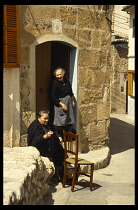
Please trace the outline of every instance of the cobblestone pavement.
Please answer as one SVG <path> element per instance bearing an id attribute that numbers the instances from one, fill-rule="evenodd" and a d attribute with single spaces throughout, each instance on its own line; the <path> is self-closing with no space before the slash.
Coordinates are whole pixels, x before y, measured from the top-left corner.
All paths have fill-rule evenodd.
<path id="1" fill-rule="evenodd" d="M 110 141 L 109 146 L 111 153 L 111 158 L 110 163 L 107 167 L 94 171 L 93 190 L 90 192 L 88 183 L 81 183 L 75 186 L 74 192 L 71 192 L 71 187 L 68 185 L 63 189 L 61 183 L 57 183 L 56 180 L 51 182 L 50 189 L 48 194 L 45 198 L 43 205 L 135 205 L 135 156 L 134 135 L 134 131 L 135 127 L 134 120 L 126 115 L 121 115 L 111 114 L 111 123 L 109 131 Z"/>

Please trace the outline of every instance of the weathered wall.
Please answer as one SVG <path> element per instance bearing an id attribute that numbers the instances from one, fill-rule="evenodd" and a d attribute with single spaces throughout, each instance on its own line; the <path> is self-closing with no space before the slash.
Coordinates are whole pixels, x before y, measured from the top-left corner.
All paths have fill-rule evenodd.
<path id="1" fill-rule="evenodd" d="M 20 72 L 19 68 L 5 68 L 3 72 L 3 132 L 3 142 L 4 146 L 8 147 L 19 146 L 20 144 L 20 90 Z"/>
<path id="2" fill-rule="evenodd" d="M 3 188 L 3 195 L 4 193 L 3 204 L 6 205 L 42 205 L 44 196 L 48 193 L 49 188 L 48 181 L 53 175 L 55 173 L 55 169 L 53 163 L 49 161 L 49 159 L 45 157 L 40 156 L 40 154 L 38 150 L 34 147 L 16 147 L 12 148 L 4 147 L 4 166 L 3 181 L 4 179 Z"/>
<path id="3" fill-rule="evenodd" d="M 128 49 L 123 47 L 119 46 L 118 47 L 112 46 L 112 68 L 111 87 L 111 113 L 121 114 L 125 114 L 126 113 L 127 99 L 127 79 L 128 61 L 127 55 L 128 53 Z"/>
<path id="4" fill-rule="evenodd" d="M 85 152 L 107 146 L 108 138 L 108 129 L 110 122 L 110 85 L 111 63 L 111 48 L 110 23 L 104 12 L 99 5 L 20 5 L 20 50 L 21 54 L 20 73 L 20 90 L 21 128 L 20 130 L 21 134 L 20 145 L 21 146 L 25 144 L 21 142 L 22 136 L 26 134 L 27 128 L 31 122 L 35 117 L 35 108 L 31 109 L 31 104 L 35 104 L 36 101 L 35 96 L 35 85 L 32 87 L 32 81 L 35 81 L 35 73 L 32 76 L 32 72 L 35 72 L 34 62 L 32 64 L 32 45 L 37 44 L 37 40 L 46 35 L 55 36 L 58 41 L 63 34 L 68 43 L 68 38 L 77 44 L 78 57 L 77 72 L 77 90 L 78 94 L 77 99 L 77 108 L 78 118 L 77 132 L 80 138 L 80 151 Z M 54 21 L 59 21 L 61 29 L 57 32 L 54 27 Z M 33 55 L 35 58 L 35 51 Z M 11 140 L 15 142 L 15 139 Z"/>

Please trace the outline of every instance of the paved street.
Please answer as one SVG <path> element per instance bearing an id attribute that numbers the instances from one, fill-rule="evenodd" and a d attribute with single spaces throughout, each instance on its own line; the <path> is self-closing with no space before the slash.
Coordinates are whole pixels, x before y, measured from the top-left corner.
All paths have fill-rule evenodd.
<path id="1" fill-rule="evenodd" d="M 68 185 L 66 185 L 66 188 L 62 188 L 61 183 L 52 182 L 48 195 L 45 198 L 45 203 L 42 205 L 135 205 L 135 160 L 134 131 L 135 127 L 133 119 L 129 118 L 127 115 L 111 114 L 111 123 L 109 131 L 110 139 L 110 143 L 109 145 L 111 153 L 111 157 L 110 164 L 106 167 L 102 169 L 96 170 L 94 171 L 93 190 L 90 192 L 88 183 L 80 183 L 79 185 L 75 185 L 75 191 L 71 193 L 71 187 Z"/>

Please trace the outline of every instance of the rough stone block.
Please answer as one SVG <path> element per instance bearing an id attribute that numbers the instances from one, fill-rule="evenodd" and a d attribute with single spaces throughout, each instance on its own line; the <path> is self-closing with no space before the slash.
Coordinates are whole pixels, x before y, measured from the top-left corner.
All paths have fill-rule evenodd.
<path id="1" fill-rule="evenodd" d="M 70 25 L 76 25 L 77 17 L 77 9 L 70 6 L 64 5 L 60 7 L 61 19 L 62 22 Z"/>
<path id="2" fill-rule="evenodd" d="M 91 42 L 87 42 L 86 40 L 80 40 L 79 38 L 78 42 L 80 49 L 85 49 L 83 48 L 87 49 L 91 49 Z"/>
<path id="3" fill-rule="evenodd" d="M 92 38 L 91 34 L 91 30 L 88 30 L 84 29 L 86 30 L 79 29 L 78 32 L 78 36 L 80 40 L 90 41 L 88 42 L 90 42 Z"/>
<path id="4" fill-rule="evenodd" d="M 104 12 L 95 12 L 95 17 L 96 15 L 95 20 L 95 24 L 97 29 L 105 30 L 109 30 L 109 22 L 107 18 L 106 17 L 106 16 Z"/>
<path id="5" fill-rule="evenodd" d="M 108 31 L 104 30 L 106 31 L 101 31 L 101 47 L 103 47 L 107 48 L 111 47 L 111 35 L 110 31 Z"/>
<path id="6" fill-rule="evenodd" d="M 80 29 L 82 27 L 86 28 L 85 27 L 93 29 L 96 27 L 95 22 L 95 16 L 94 12 L 89 10 L 83 9 L 79 9 L 78 14 L 78 21 Z"/>
<path id="7" fill-rule="evenodd" d="M 27 25 L 22 22 L 20 24 L 20 32 L 22 35 L 21 37 L 20 35 L 20 40 L 21 46 L 24 45 L 29 45 L 33 43 L 36 39 L 36 38 L 32 33 L 32 26 L 34 28 L 31 24 L 27 24 Z"/>
<path id="8" fill-rule="evenodd" d="M 38 150 L 34 147 L 28 146 L 30 147 L 20 147 L 8 148 L 4 148 L 4 205 L 41 205 L 43 199 L 44 193 L 48 194 L 48 185 L 47 183 L 50 177 L 53 176 L 54 172 L 55 169 L 52 170 L 53 166 L 54 166 L 51 161 L 47 158 L 43 157 L 43 161 Z M 45 183 L 43 183 L 43 180 L 45 180 Z M 47 169 L 50 168 L 50 170 Z M 43 196 L 42 194 L 43 191 Z"/>
<path id="9" fill-rule="evenodd" d="M 20 65 L 23 66 L 30 66 L 30 58 L 29 60 L 30 56 L 30 48 L 27 46 L 21 46 L 20 49 Z"/>
<path id="10" fill-rule="evenodd" d="M 27 134 L 23 135 L 22 134 L 20 141 L 20 146 L 23 147 L 28 146 L 27 141 Z"/>
<path id="11" fill-rule="evenodd" d="M 81 51 L 80 49 L 80 54 L 79 65 L 81 66 L 85 66 L 94 68 L 98 68 L 100 65 L 100 52 L 96 50 L 90 50 L 82 49 Z"/>
<path id="12" fill-rule="evenodd" d="M 90 126 L 90 130 L 89 137 L 88 141 L 92 141 L 92 144 L 96 143 L 97 145 L 97 140 L 98 140 L 105 137 L 106 135 L 107 137 L 106 122 L 104 120 L 103 121 L 99 121 L 96 123 L 97 122 L 92 122 Z"/>
<path id="13" fill-rule="evenodd" d="M 85 104 L 93 103 L 98 102 L 100 102 L 102 99 L 102 87 L 90 87 L 88 88 L 80 88 L 79 91 L 79 95 L 80 105 Z"/>
<path id="14" fill-rule="evenodd" d="M 107 72 L 106 65 L 102 67 L 99 69 L 93 69 L 92 72 L 92 85 L 103 85 L 101 84 L 105 85 L 105 84 L 109 85 L 110 79 L 110 75 L 108 70 Z"/>
<path id="15" fill-rule="evenodd" d="M 79 40 L 78 39 L 78 31 L 77 31 L 72 28 L 68 28 L 70 27 L 64 28 L 63 26 L 62 30 L 63 34 L 64 34 L 68 37 L 74 40 L 75 41 Z"/>
<path id="16" fill-rule="evenodd" d="M 80 66 L 79 77 L 79 83 L 80 87 L 82 87 L 91 86 L 92 84 L 92 69 L 85 67 L 81 68 Z"/>
<path id="17" fill-rule="evenodd" d="M 109 119 L 110 117 L 110 103 L 108 102 L 106 103 L 102 103 L 97 105 L 97 119 L 98 121 L 101 120 Z"/>
<path id="18" fill-rule="evenodd" d="M 96 120 L 97 116 L 97 114 L 96 105 L 94 104 L 92 105 L 86 106 L 88 105 L 84 106 L 81 106 L 79 110 L 79 116 L 80 114 L 79 120 L 80 118 L 80 124 L 84 124 L 83 125 L 90 123 L 95 120 Z"/>
<path id="19" fill-rule="evenodd" d="M 110 102 L 110 87 L 109 86 L 105 86 L 103 89 L 103 103 L 108 102 Z"/>
<path id="20" fill-rule="evenodd" d="M 101 31 L 95 30 L 93 30 L 92 33 L 92 48 L 101 48 Z"/>

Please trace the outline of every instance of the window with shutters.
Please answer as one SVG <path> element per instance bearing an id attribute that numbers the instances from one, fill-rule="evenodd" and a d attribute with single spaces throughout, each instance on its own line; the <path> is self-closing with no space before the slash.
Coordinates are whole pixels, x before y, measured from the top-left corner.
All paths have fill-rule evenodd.
<path id="1" fill-rule="evenodd" d="M 128 95 L 133 96 L 135 96 L 135 71 L 132 70 L 128 70 Z"/>
<path id="2" fill-rule="evenodd" d="M 3 64 L 4 68 L 18 68 L 19 66 L 19 46 L 20 46 L 19 41 L 19 5 L 3 5 Z"/>

